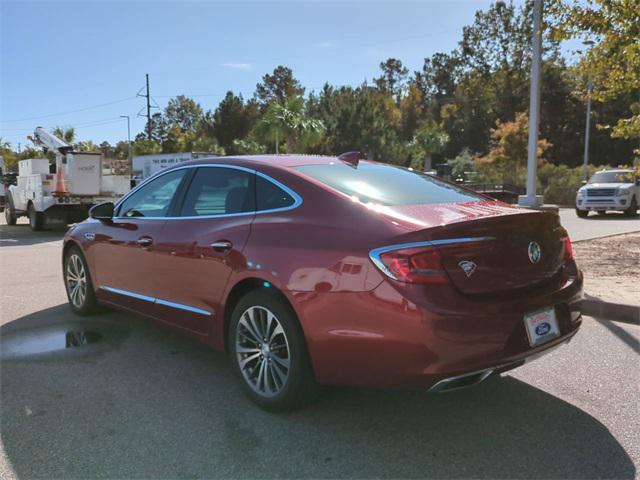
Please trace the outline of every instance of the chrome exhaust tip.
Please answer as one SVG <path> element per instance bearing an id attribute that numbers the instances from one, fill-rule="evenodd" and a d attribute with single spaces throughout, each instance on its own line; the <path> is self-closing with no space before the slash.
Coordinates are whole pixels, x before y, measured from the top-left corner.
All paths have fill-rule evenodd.
<path id="1" fill-rule="evenodd" d="M 494 368 L 489 369 L 446 378 L 441 380 L 431 387 L 428 391 L 438 393 L 446 392 L 460 389 L 477 385 L 478 384 L 485 380 L 494 373 Z"/>

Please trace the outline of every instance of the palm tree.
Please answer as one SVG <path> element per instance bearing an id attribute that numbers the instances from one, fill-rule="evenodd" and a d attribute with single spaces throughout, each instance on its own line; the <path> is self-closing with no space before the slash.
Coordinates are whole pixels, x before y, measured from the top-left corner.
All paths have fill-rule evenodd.
<path id="1" fill-rule="evenodd" d="M 275 102 L 270 105 L 256 128 L 258 135 L 270 141 L 274 141 L 278 154 L 280 138 L 284 139 L 288 153 L 298 152 L 318 143 L 324 132 L 324 126 L 321 121 L 307 117 L 304 108 L 304 103 L 302 98 L 297 97 L 289 99 L 284 105 Z"/>
<path id="2" fill-rule="evenodd" d="M 52 134 L 70 144 L 72 144 L 76 137 L 75 133 L 75 129 L 71 127 L 69 128 L 64 128 L 59 126 L 54 128 Z"/>

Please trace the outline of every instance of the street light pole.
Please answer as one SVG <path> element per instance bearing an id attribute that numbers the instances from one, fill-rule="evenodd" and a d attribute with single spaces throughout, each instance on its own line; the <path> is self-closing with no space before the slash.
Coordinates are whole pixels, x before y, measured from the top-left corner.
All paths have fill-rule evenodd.
<path id="1" fill-rule="evenodd" d="M 589 148 L 590 125 L 591 107 L 591 95 L 593 86 L 590 76 L 588 80 L 587 95 L 586 124 L 585 129 L 584 157 L 583 160 L 583 180 L 585 183 L 588 179 L 588 170 Z"/>
<path id="2" fill-rule="evenodd" d="M 584 152 L 583 163 L 583 181 L 586 182 L 588 181 L 588 168 L 589 146 L 590 127 L 591 107 L 591 98 L 593 89 L 593 85 L 591 76 L 590 71 L 588 75 L 587 88 L 587 107 L 586 111 L 585 134 Z M 582 42 L 584 45 L 589 47 L 594 45 L 595 42 L 588 40 Z"/>
<path id="3" fill-rule="evenodd" d="M 538 134 L 540 115 L 540 90 L 542 29 L 541 25 L 542 9 L 542 0 L 534 0 L 533 15 L 532 49 L 531 82 L 529 116 L 529 127 L 526 195 L 519 197 L 518 205 L 533 208 L 539 207 L 542 203 L 542 196 L 536 195 L 537 179 L 537 152 Z"/>
<path id="4" fill-rule="evenodd" d="M 130 116 L 126 115 L 120 115 L 121 118 L 126 118 L 127 122 L 128 142 L 128 156 L 129 170 L 129 174 L 132 175 L 133 174 L 132 155 L 131 135 L 130 134 Z"/>

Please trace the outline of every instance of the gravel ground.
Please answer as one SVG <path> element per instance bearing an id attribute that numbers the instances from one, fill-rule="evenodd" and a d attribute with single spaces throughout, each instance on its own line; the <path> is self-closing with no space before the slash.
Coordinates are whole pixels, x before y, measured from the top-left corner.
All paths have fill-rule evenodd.
<path id="1" fill-rule="evenodd" d="M 573 244 L 576 261 L 585 274 L 585 294 L 610 302 L 632 305 L 640 305 L 640 232 L 578 242 Z"/>

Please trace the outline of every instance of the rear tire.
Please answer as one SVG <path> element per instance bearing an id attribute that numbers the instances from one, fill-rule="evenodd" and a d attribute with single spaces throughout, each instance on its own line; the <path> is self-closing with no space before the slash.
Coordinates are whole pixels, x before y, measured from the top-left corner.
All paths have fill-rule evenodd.
<path id="1" fill-rule="evenodd" d="M 10 194 L 6 198 L 5 212 L 5 217 L 7 225 L 16 225 L 17 219 L 15 212 L 15 208 Z"/>
<path id="2" fill-rule="evenodd" d="M 585 218 L 588 216 L 589 212 L 588 210 L 581 210 L 576 208 L 576 215 L 580 218 Z"/>
<path id="3" fill-rule="evenodd" d="M 91 279 L 89 269 L 83 254 L 77 246 L 72 246 L 65 254 L 63 266 L 63 276 L 69 304 L 72 310 L 76 313 L 83 316 L 95 313 L 98 309 L 94 288 Z"/>
<path id="4" fill-rule="evenodd" d="M 637 201 L 635 196 L 634 195 L 629 206 L 624 212 L 625 216 L 631 217 L 635 216 L 637 214 L 638 206 Z"/>
<path id="5" fill-rule="evenodd" d="M 288 304 L 275 295 L 264 290 L 255 290 L 243 296 L 234 309 L 231 316 L 228 340 L 229 348 L 236 373 L 248 397 L 259 406 L 269 411 L 285 411 L 304 406 L 316 398 L 320 390 L 314 379 L 313 371 L 307 350 L 305 338 L 296 316 Z"/>
<path id="6" fill-rule="evenodd" d="M 42 230 L 44 222 L 44 217 L 43 213 L 36 211 L 34 205 L 31 203 L 29 203 L 28 210 L 28 214 L 29 222 L 30 226 L 33 231 L 38 231 Z"/>

